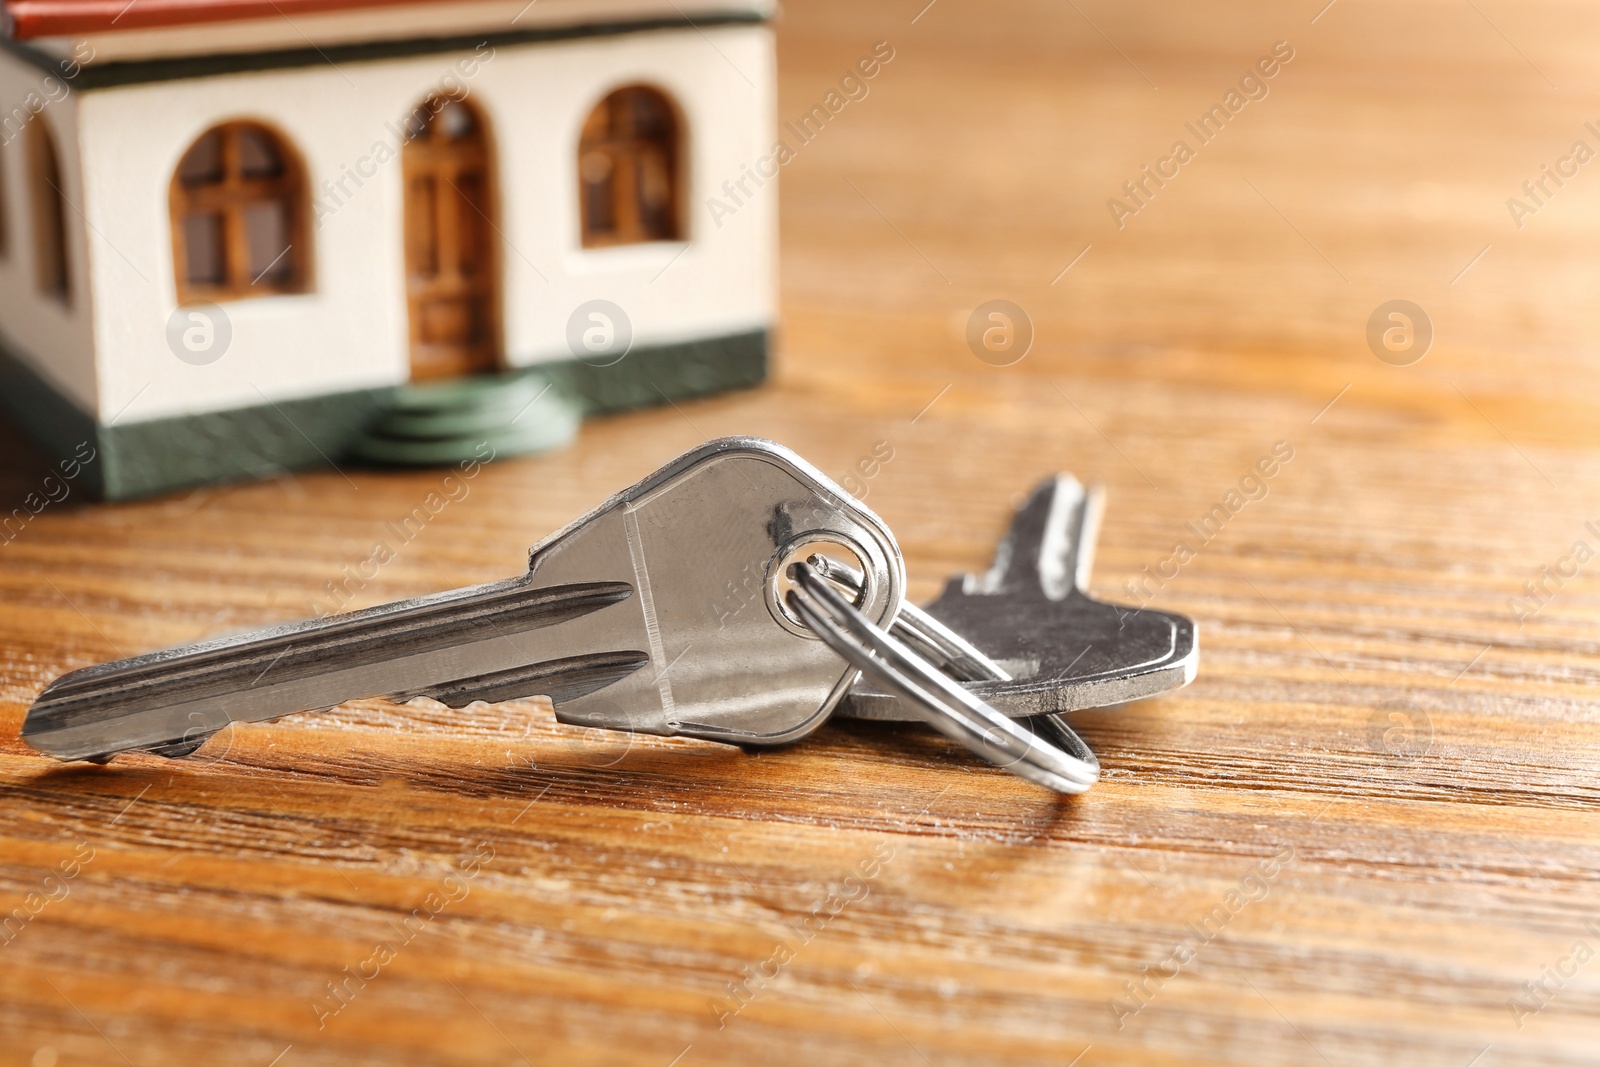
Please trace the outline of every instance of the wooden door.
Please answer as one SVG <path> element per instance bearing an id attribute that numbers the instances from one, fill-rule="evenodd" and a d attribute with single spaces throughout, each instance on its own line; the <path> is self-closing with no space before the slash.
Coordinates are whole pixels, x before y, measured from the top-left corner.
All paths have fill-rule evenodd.
<path id="1" fill-rule="evenodd" d="M 499 317 L 493 195 L 488 143 L 480 113 L 464 101 L 434 97 L 419 107 L 407 127 L 411 136 L 404 148 L 406 271 L 410 325 L 412 379 L 419 380 L 445 378 L 492 370 L 499 362 Z"/>

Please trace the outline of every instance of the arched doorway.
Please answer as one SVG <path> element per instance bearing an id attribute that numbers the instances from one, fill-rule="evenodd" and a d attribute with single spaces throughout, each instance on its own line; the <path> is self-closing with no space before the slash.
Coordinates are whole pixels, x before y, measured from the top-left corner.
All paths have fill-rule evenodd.
<path id="1" fill-rule="evenodd" d="M 418 107 L 407 122 L 408 139 L 402 153 L 405 188 L 405 250 L 412 378 L 417 381 L 444 378 L 492 370 L 498 365 L 500 344 L 498 276 L 494 218 L 496 210 L 488 139 L 482 114 L 464 100 L 433 96 Z"/>

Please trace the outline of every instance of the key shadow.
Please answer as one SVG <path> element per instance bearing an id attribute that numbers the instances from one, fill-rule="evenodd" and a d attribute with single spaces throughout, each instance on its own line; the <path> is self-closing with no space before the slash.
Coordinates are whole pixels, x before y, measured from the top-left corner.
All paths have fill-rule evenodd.
<path id="1" fill-rule="evenodd" d="M 901 767 L 917 766 L 941 776 L 960 775 L 961 793 L 978 797 L 1016 796 L 1020 800 L 1036 799 L 1050 802 L 1052 823 L 1077 819 L 1085 794 L 1070 795 L 1056 792 L 1023 779 L 1005 768 L 986 761 L 966 747 L 922 723 L 839 718 L 831 721 L 808 741 L 813 744 L 826 740 L 845 742 L 837 747 L 839 755 L 881 763 L 889 753 Z M 974 787 L 965 783 L 980 783 Z"/>
<path id="2" fill-rule="evenodd" d="M 0 802 L 10 807 L 20 803 L 46 806 L 55 812 L 50 817 L 64 824 L 104 826 L 114 825 L 155 786 L 169 784 L 173 778 L 172 771 L 156 762 L 157 758 L 104 765 L 80 762 L 60 763 L 49 757 L 38 756 L 38 767 L 11 770 L 0 782 Z M 123 826 L 135 825 L 132 819 Z"/>
<path id="3" fill-rule="evenodd" d="M 12 784 L 44 784 L 76 787 L 96 783 L 129 779 L 140 780 L 158 777 L 159 765 L 139 764 L 120 760 L 105 764 L 85 762 L 62 763 L 40 756 L 41 765 L 33 773 L 19 772 L 12 775 Z"/>
<path id="4" fill-rule="evenodd" d="M 384 720 L 387 728 L 309 729 L 286 718 L 281 724 L 240 725 L 223 731 L 192 757 L 168 759 L 144 753 L 121 756 L 109 764 L 57 763 L 40 756 L 37 771 L 23 770 L 0 785 L 0 791 L 22 789 L 116 814 L 151 785 L 170 784 L 212 791 L 220 783 L 236 791 L 234 803 L 249 807 L 253 794 L 293 783 L 390 788 L 514 805 L 511 810 L 603 809 L 785 822 L 922 836 L 962 833 L 1010 849 L 1081 837 L 1085 797 L 1056 794 L 982 761 L 963 746 L 922 725 L 837 719 L 791 746 L 749 749 L 684 738 L 667 738 L 565 726 L 535 715 L 529 732 L 507 737 L 436 728 L 421 714 L 413 721 Z M 517 817 L 522 832 L 536 829 L 543 819 Z M 373 804 L 389 807 L 394 801 L 375 797 Z M 417 710 L 388 704 L 390 712 Z M 989 861 L 1009 865 L 998 853 Z"/>

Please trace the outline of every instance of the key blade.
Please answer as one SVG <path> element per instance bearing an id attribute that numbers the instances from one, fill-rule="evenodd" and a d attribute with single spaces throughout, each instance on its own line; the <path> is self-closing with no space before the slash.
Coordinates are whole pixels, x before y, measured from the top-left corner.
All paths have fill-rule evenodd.
<path id="1" fill-rule="evenodd" d="M 981 576 L 956 578 L 964 595 L 1044 596 L 1058 601 L 1071 589 L 1086 587 L 1093 563 L 1094 548 L 1104 504 L 1104 490 L 1098 486 L 1087 489 L 1071 474 L 1059 474 L 1042 480 L 1016 514 L 997 548 L 991 568 Z"/>
<path id="2" fill-rule="evenodd" d="M 21 738 L 34 748 L 61 759 L 95 759 L 137 749 L 177 751 L 235 721 L 252 722 L 333 706 L 345 700 L 409 690 L 420 693 L 447 681 L 527 668 L 527 658 L 512 638 L 600 611 L 630 599 L 633 586 L 619 581 L 542 588 L 524 577 L 165 650 L 70 672 L 50 684 L 31 705 L 22 727 Z"/>

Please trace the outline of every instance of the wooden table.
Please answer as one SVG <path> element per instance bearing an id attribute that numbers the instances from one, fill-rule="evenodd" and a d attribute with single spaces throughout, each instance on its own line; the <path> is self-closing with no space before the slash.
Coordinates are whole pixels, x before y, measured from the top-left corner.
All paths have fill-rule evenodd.
<path id="1" fill-rule="evenodd" d="M 0 1059 L 14 1063 L 455 1064 L 1431 1064 L 1600 1063 L 1600 726 L 1600 562 L 1572 558 L 1600 548 L 1600 301 L 1600 168 L 1579 167 L 1517 226 L 1507 202 L 1600 120 L 1600 11 L 1566 4 L 1264 4 L 830 3 L 795 0 L 780 21 L 781 120 L 800 116 L 881 39 L 896 57 L 782 174 L 782 345 L 774 383 L 754 392 L 590 422 L 570 452 L 490 466 L 360 591 L 367 604 L 517 573 L 529 544 L 705 436 L 751 432 L 787 442 L 840 478 L 883 440 L 895 453 L 866 489 L 903 544 L 917 597 L 931 597 L 947 573 L 983 566 L 1018 494 L 1063 468 L 1109 487 L 1094 590 L 1121 600 L 1146 567 L 1171 573 L 1149 603 L 1197 617 L 1203 642 L 1199 680 L 1170 697 L 1076 716 L 1107 772 L 1088 796 L 1063 800 L 982 764 L 925 730 L 836 724 L 800 745 L 756 755 L 697 742 L 616 739 L 562 727 L 535 700 L 457 713 L 374 701 L 233 731 L 189 762 L 133 757 L 105 767 L 53 766 L 14 741 L 26 705 L 58 671 L 215 632 L 307 614 L 394 520 L 441 484 L 441 473 L 323 472 L 115 507 L 54 505 L 0 552 L 0 907 L 33 909 L 0 950 Z M 1118 229 L 1107 204 L 1282 39 L 1295 56 Z M 965 344 L 968 315 L 989 298 L 1022 305 L 1037 337 L 1020 363 L 986 365 Z M 1368 349 L 1368 316 L 1393 298 L 1420 304 L 1436 332 L 1425 359 L 1396 367 Z M 1280 441 L 1294 457 L 1180 566 L 1172 550 Z M 6 508 L 38 484 L 47 463 L 6 432 Z"/>

